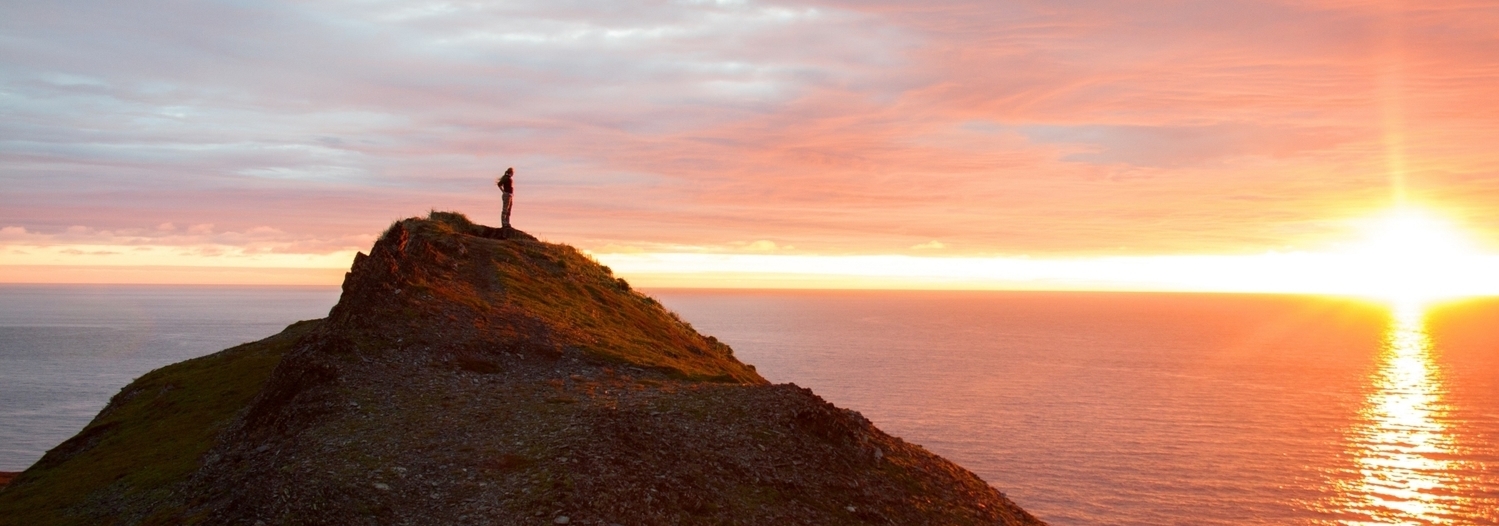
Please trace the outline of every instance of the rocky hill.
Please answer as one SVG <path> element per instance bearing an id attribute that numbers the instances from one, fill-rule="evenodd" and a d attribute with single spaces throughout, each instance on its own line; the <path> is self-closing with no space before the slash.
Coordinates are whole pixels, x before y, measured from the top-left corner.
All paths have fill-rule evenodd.
<path id="1" fill-rule="evenodd" d="M 125 387 L 89 425 L 0 490 L 0 524 L 623 524 L 896 524 L 901 525 L 1042 524 L 969 471 L 874 427 L 856 412 L 841 409 L 794 385 L 771 385 L 715 338 L 706 337 L 572 247 L 540 242 L 520 231 L 477 226 L 458 214 L 436 213 L 395 223 L 346 275 L 342 297 L 326 319 L 300 322 L 269 338 L 153 371 Z"/>

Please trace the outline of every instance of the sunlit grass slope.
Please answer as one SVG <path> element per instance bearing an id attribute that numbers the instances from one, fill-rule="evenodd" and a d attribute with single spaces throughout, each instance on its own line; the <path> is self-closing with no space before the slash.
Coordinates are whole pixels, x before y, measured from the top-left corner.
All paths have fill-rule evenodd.
<path id="1" fill-rule="evenodd" d="M 684 379 L 735 382 L 765 383 L 752 367 L 735 360 L 729 347 L 712 337 L 704 336 L 652 298 L 634 290 L 604 267 L 571 246 L 541 242 L 514 230 L 508 239 L 498 239 L 499 230 L 474 224 L 461 214 L 434 211 L 427 219 L 411 218 L 397 222 L 384 234 L 367 257 L 358 257 L 345 284 L 345 295 L 329 317 L 336 326 L 365 326 L 361 333 L 387 340 L 396 336 L 406 343 L 414 337 L 440 338 L 433 345 L 451 348 L 536 347 L 554 350 L 577 349 L 599 359 L 664 370 Z M 358 312 L 367 319 L 373 310 L 375 318 L 398 321 L 378 327 L 340 315 L 344 312 Z"/>

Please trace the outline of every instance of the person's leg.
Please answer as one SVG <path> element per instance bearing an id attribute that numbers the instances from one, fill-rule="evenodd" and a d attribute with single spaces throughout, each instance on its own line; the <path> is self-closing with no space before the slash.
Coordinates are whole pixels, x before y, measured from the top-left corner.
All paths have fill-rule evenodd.
<path id="1" fill-rule="evenodd" d="M 502 193 L 502 200 L 503 205 L 502 210 L 502 227 L 510 227 L 510 218 L 512 206 L 512 200 L 513 198 L 511 193 Z"/>

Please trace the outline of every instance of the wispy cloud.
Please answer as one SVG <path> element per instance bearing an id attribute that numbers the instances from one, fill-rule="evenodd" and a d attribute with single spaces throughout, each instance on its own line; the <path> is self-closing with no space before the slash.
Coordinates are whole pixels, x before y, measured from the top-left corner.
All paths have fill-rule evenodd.
<path id="1" fill-rule="evenodd" d="M 1271 249 L 1314 248 L 1349 233 L 1338 221 L 1390 203 L 1389 150 L 1403 151 L 1412 195 L 1473 226 L 1490 245 L 1499 239 L 1499 199 L 1499 106 L 1488 87 L 1498 84 L 1499 6 L 1487 1 L 1405 6 L 1368 1 L 1178 3 L 986 1 L 685 1 L 456 3 L 433 1 L 264 2 L 15 2 L 0 21 L 0 221 L 60 247 L 73 225 L 88 225 L 103 245 L 226 246 L 226 252 L 327 254 L 359 246 L 394 218 L 453 208 L 492 224 L 499 212 L 491 178 L 506 166 L 518 167 L 517 225 L 546 237 L 606 252 L 623 248 L 746 251 L 762 240 L 800 254 L 892 254 L 942 239 L 945 253 L 969 256 L 1256 253 Z"/>

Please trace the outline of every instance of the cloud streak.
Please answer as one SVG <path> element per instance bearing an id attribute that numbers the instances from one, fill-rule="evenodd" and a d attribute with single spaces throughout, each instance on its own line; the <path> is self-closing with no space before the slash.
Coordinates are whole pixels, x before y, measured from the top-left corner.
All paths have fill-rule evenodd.
<path id="1" fill-rule="evenodd" d="M 489 180 L 506 166 L 518 167 L 518 226 L 587 248 L 646 247 L 735 251 L 765 240 L 782 253 L 842 255 L 914 253 L 941 239 L 944 255 L 1238 254 L 1321 247 L 1353 232 L 1343 222 L 1390 205 L 1390 148 L 1403 151 L 1411 197 L 1446 212 L 1494 247 L 1499 233 L 1481 226 L 1499 223 L 1499 155 L 1488 145 L 1499 130 L 1499 55 L 1499 6 L 1490 1 L 1398 6 L 1384 2 L 1002 2 L 957 0 L 942 2 L 433 2 L 13 2 L 0 25 L 0 225 L 63 241 L 70 226 L 163 239 L 164 246 L 218 246 L 324 254 L 358 248 L 391 220 L 435 208 L 461 210 L 492 224 L 499 208 Z M 216 224 L 217 239 L 184 239 L 144 232 L 162 225 Z"/>

